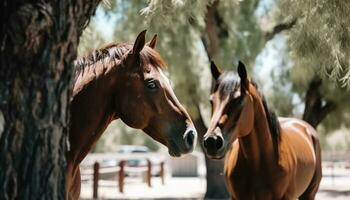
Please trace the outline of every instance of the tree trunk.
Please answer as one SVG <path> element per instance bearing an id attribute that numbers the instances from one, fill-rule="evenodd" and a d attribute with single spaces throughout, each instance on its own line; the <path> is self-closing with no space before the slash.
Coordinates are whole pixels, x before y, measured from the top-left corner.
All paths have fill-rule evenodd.
<path id="1" fill-rule="evenodd" d="M 206 188 L 205 199 L 227 199 L 230 197 L 225 184 L 223 169 L 224 163 L 224 159 L 218 160 L 211 159 L 206 156 L 205 157 L 205 161 L 207 173 L 206 174 L 206 181 L 207 183 Z M 196 105 L 198 114 L 195 116 L 199 116 L 195 118 L 194 119 L 194 124 L 198 133 L 198 139 L 202 149 L 204 153 L 204 150 L 202 145 L 203 143 L 203 137 L 206 132 L 207 128 L 201 116 L 200 111 L 199 105 L 197 104 L 198 102 L 194 104 Z"/>
<path id="2" fill-rule="evenodd" d="M 229 35 L 228 30 L 228 28 L 220 14 L 218 10 L 219 2 L 221 1 L 217 0 L 216 0 L 207 6 L 207 11 L 205 17 L 205 29 L 203 34 L 201 38 L 207 54 L 209 60 L 212 60 L 219 50 L 220 46 L 219 45 L 221 40 L 227 39 Z"/>
<path id="3" fill-rule="evenodd" d="M 205 17 L 205 29 L 201 39 L 206 51 L 209 60 L 213 59 L 213 58 L 219 49 L 219 40 L 224 39 L 228 37 L 228 33 L 227 26 L 224 22 L 218 11 L 219 0 L 216 0 L 207 6 L 207 11 Z M 227 191 L 223 173 L 224 167 L 224 159 L 218 160 L 211 159 L 205 156 L 206 170 L 207 170 L 206 177 L 207 186 L 206 187 L 205 199 L 228 199 L 229 195 L 228 191 Z M 207 128 L 201 116 L 200 109 L 197 101 L 193 101 L 197 108 L 197 114 L 195 119 L 194 117 L 194 123 L 197 129 L 199 142 L 204 153 L 203 145 L 202 147 L 203 141 L 202 140 Z"/>
<path id="4" fill-rule="evenodd" d="M 53 1 L 33 1 L 3 0 L 0 6 L 0 24 L 1 28 L 0 39 L 0 148 L 0 199 L 65 199 L 65 175 L 66 161 L 65 157 L 68 147 L 69 101 L 69 90 L 73 69 L 73 61 L 76 57 L 78 41 L 83 29 L 94 12 L 100 0 L 84 1 L 80 0 L 74 1 L 57 0 Z"/>
<path id="5" fill-rule="evenodd" d="M 207 157 L 205 157 L 206 166 L 207 170 L 207 178 L 206 176 L 207 184 L 206 191 L 204 199 L 229 199 L 230 197 L 225 184 L 223 169 L 224 163 L 224 159 L 216 160 L 210 159 Z"/>
<path id="6" fill-rule="evenodd" d="M 309 84 L 308 90 L 307 90 L 305 98 L 305 108 L 303 116 L 303 120 L 305 120 L 306 121 L 316 129 L 318 125 L 322 122 L 328 114 L 336 109 L 336 104 L 332 101 L 324 99 L 321 94 L 319 90 L 322 84 L 322 80 L 318 77 L 315 77 Z"/>

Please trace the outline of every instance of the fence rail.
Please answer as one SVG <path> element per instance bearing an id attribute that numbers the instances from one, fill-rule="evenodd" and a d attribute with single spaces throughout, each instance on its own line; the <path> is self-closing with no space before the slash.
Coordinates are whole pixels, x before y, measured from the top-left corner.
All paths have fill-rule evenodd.
<path id="1" fill-rule="evenodd" d="M 136 167 L 126 166 L 126 160 L 118 160 L 118 166 L 108 167 L 101 167 L 100 163 L 97 161 L 93 164 L 92 168 L 82 169 L 81 174 L 82 180 L 88 180 L 92 179 L 93 183 L 92 185 L 93 189 L 93 198 L 96 199 L 98 198 L 99 179 L 100 180 L 102 174 L 113 174 L 117 175 L 118 189 L 120 193 L 124 193 L 124 187 L 125 183 L 126 173 L 138 173 L 145 174 L 145 179 L 147 183 L 148 187 L 152 187 L 152 167 L 155 166 L 148 158 L 147 161 L 147 166 Z M 165 182 L 165 176 L 164 161 L 159 163 L 159 175 L 161 179 L 163 186 Z"/>

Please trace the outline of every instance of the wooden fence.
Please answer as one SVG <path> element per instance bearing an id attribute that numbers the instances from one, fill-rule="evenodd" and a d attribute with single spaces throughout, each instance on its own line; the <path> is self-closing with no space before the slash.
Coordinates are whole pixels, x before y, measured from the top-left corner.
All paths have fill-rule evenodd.
<path id="1" fill-rule="evenodd" d="M 145 167 L 135 167 L 127 166 L 126 161 L 127 160 L 120 160 L 118 164 L 118 166 L 112 167 L 101 167 L 100 163 L 96 161 L 93 165 L 93 169 L 91 170 L 83 170 L 81 174 L 83 175 L 81 176 L 92 176 L 93 184 L 93 198 L 96 199 L 98 198 L 98 191 L 99 185 L 100 175 L 106 173 L 116 173 L 117 177 L 118 187 L 119 192 L 122 193 L 124 192 L 124 187 L 125 183 L 126 173 L 131 172 L 143 172 L 147 175 L 145 177 L 148 187 L 152 187 L 152 167 L 154 167 L 154 165 L 148 158 L 147 160 L 147 166 Z M 165 178 L 164 161 L 163 161 L 159 163 L 160 166 L 159 171 L 159 175 L 161 179 L 162 184 L 166 183 L 165 182 Z"/>

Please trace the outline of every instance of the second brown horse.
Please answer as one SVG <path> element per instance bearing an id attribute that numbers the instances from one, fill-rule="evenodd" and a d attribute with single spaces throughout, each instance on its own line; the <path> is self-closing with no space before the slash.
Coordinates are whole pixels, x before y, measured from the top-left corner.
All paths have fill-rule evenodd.
<path id="1" fill-rule="evenodd" d="M 238 68 L 238 73 L 231 71 L 223 74 L 213 62 L 211 66 L 211 72 L 215 79 L 210 98 L 212 105 L 213 115 L 203 143 L 208 156 L 215 159 L 221 158 L 226 154 L 224 169 L 227 187 L 232 199 L 242 199 L 246 200 L 255 199 L 271 200 L 286 199 L 314 199 L 322 177 L 320 145 L 316 135 L 316 131 L 307 123 L 299 119 L 287 118 L 278 118 L 267 105 L 266 101 L 257 88 L 256 84 L 248 79 L 245 65 L 240 62 Z"/>

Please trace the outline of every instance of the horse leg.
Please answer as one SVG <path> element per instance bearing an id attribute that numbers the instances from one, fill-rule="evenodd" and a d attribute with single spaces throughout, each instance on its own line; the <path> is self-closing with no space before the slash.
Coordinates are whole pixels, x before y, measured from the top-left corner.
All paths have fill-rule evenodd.
<path id="1" fill-rule="evenodd" d="M 79 166 L 74 165 L 73 163 L 68 161 L 67 167 L 66 182 L 66 199 L 69 200 L 74 200 L 79 199 L 81 186 L 81 182 L 80 171 Z"/>
<path id="2" fill-rule="evenodd" d="M 316 136 L 313 135 L 312 138 L 313 141 L 316 158 L 316 167 L 314 175 L 308 187 L 305 192 L 301 195 L 299 199 L 302 200 L 314 200 L 319 187 L 322 176 L 321 156 L 321 151 L 319 141 L 316 137 Z"/>
<path id="3" fill-rule="evenodd" d="M 72 184 L 73 178 L 73 166 L 72 161 L 71 163 L 68 159 L 67 161 L 66 176 L 66 184 L 65 191 L 66 189 L 65 194 L 66 192 L 65 197 L 65 199 L 68 200 L 70 199 L 70 189 Z"/>
<path id="4" fill-rule="evenodd" d="M 72 183 L 69 194 L 69 199 L 72 200 L 78 200 L 80 195 L 81 189 L 81 179 L 80 170 L 79 166 L 78 166 L 75 171 L 73 178 Z"/>

